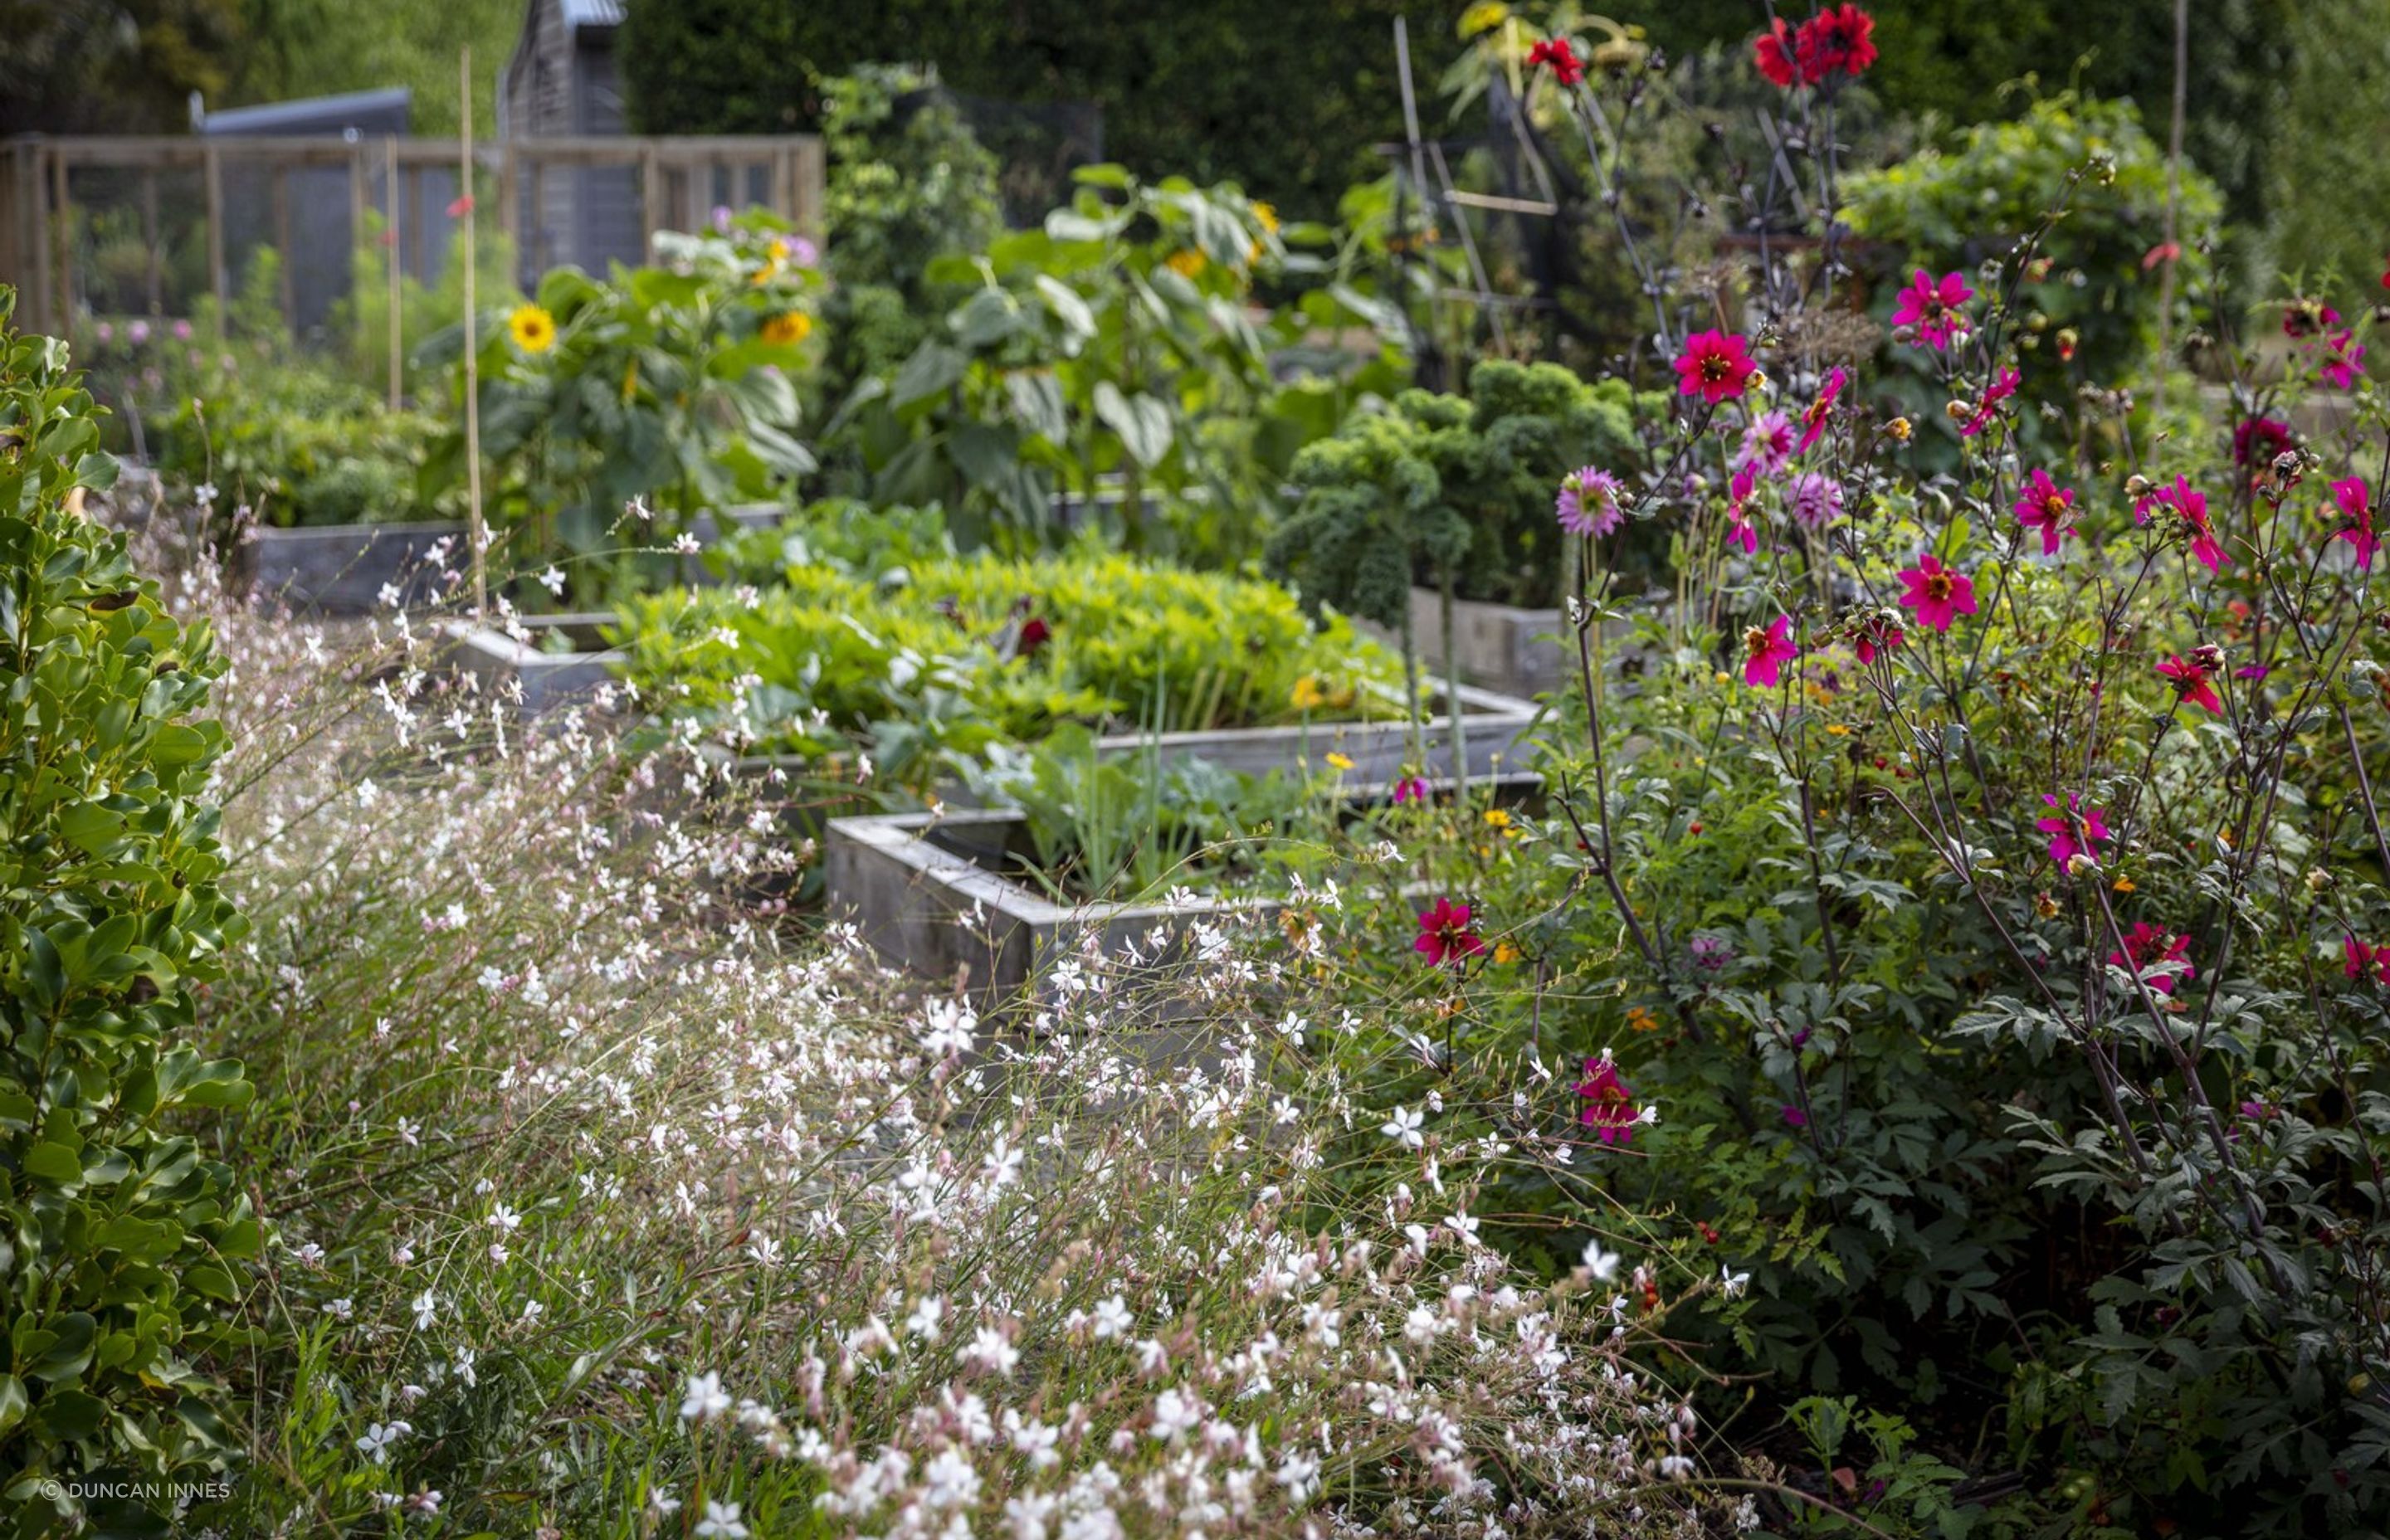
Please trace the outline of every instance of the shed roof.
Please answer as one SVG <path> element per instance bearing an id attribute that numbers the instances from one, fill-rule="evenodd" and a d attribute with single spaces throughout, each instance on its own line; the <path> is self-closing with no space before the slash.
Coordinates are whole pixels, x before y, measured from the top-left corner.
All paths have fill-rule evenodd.
<path id="1" fill-rule="evenodd" d="M 568 28 L 577 31 L 584 28 L 612 28 L 623 24 L 625 13 L 625 0 L 560 0 L 562 15 Z"/>
<path id="2" fill-rule="evenodd" d="M 201 135 L 288 135 L 337 134 L 349 128 L 404 133 L 407 128 L 412 96 L 405 86 L 288 100 L 207 113 L 198 125 Z"/>

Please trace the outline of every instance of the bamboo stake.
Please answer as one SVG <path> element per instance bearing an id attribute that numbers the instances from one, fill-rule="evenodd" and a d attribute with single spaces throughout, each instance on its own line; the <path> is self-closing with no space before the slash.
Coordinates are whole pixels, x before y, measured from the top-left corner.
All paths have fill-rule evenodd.
<path id="1" fill-rule="evenodd" d="M 394 413 L 401 408 L 403 390 L 402 339 L 402 262 L 400 239 L 401 198 L 397 136 L 386 135 L 384 162 L 386 218 L 383 245 L 387 293 L 388 366 L 388 408 Z"/>
<path id="2" fill-rule="evenodd" d="M 479 443 L 478 366 L 476 353 L 475 211 L 472 198 L 473 179 L 470 50 L 469 45 L 460 48 L 460 153 L 459 161 L 460 199 L 463 208 L 462 276 L 466 439 L 470 548 L 475 617 L 486 613 L 486 528 L 483 512 Z"/>

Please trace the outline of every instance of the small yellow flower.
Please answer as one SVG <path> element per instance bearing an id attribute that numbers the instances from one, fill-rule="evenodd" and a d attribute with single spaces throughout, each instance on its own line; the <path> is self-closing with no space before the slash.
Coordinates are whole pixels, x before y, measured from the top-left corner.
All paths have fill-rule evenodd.
<path id="1" fill-rule="evenodd" d="M 514 340 L 525 353 L 537 353 L 546 352 L 555 342 L 557 328 L 552 315 L 541 305 L 527 302 L 515 308 L 508 318 L 508 327 Z"/>
<path id="2" fill-rule="evenodd" d="M 1281 227 L 1279 216 L 1273 205 L 1266 201 L 1256 200 L 1252 205 L 1252 211 L 1257 223 L 1268 233 L 1277 233 Z"/>
<path id="3" fill-rule="evenodd" d="M 1510 18 L 1510 8 L 1499 0 L 1478 0 L 1464 11 L 1458 24 L 1458 35 L 1464 39 L 1473 37 L 1498 25 Z"/>
<path id="4" fill-rule="evenodd" d="M 1508 811 L 1500 808 L 1492 808 L 1484 813 L 1484 820 L 1488 826 L 1499 829 L 1508 829 L 1511 824 L 1511 818 Z"/>
<path id="5" fill-rule="evenodd" d="M 801 343 L 810 335 L 813 326 L 812 318 L 802 311 L 792 311 L 773 315 L 766 320 L 761 329 L 762 338 L 765 342 L 776 345 L 793 345 Z"/>
<path id="6" fill-rule="evenodd" d="M 2112 885 L 2113 891 L 2122 893 L 2130 893 L 2137 891 L 2136 884 L 2127 877 L 2120 875 Z"/>
<path id="7" fill-rule="evenodd" d="M 1296 710 L 1306 712 L 1318 709 L 1327 703 L 1328 696 L 1314 674 L 1304 674 L 1296 680 L 1291 694 L 1291 704 Z"/>
<path id="8" fill-rule="evenodd" d="M 1494 962 L 1498 965 L 1509 965 L 1519 961 L 1525 956 L 1520 948 L 1508 940 L 1503 940 L 1497 943 L 1494 952 Z"/>
<path id="9" fill-rule="evenodd" d="M 1649 1033 L 1658 1030 L 1660 1023 L 1654 1015 L 1645 1007 L 1638 1006 L 1631 1008 L 1627 1014 L 1626 1023 L 1631 1030 L 1639 1033 Z"/>
<path id="10" fill-rule="evenodd" d="M 1908 442 L 1912 433 L 1912 425 L 1906 417 L 1896 417 L 1887 426 L 1887 430 L 1896 441 Z"/>
<path id="11" fill-rule="evenodd" d="M 1827 725 L 1826 730 L 1831 736 L 1841 737 L 1847 737 L 1853 731 L 1847 725 L 1840 724 L 1834 724 Z"/>
<path id="12" fill-rule="evenodd" d="M 1349 757 L 1340 752 L 1331 751 L 1326 755 L 1326 764 L 1342 772 L 1350 772 L 1355 766 L 1355 762 Z"/>
<path id="13" fill-rule="evenodd" d="M 1182 249 L 1166 259 L 1165 265 L 1182 276 L 1191 279 L 1200 275 L 1208 264 L 1202 252 L 1190 249 Z"/>

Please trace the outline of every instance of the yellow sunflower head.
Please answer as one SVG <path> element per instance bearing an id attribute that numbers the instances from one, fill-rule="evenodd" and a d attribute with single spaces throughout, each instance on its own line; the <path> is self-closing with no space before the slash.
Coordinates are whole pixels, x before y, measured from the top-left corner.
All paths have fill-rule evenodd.
<path id="1" fill-rule="evenodd" d="M 802 342 L 810 335 L 813 326 L 811 317 L 800 310 L 773 314 L 764 323 L 761 333 L 765 341 L 776 345 L 794 345 Z"/>
<path id="2" fill-rule="evenodd" d="M 541 305 L 527 302 L 517 307 L 511 312 L 508 322 L 509 330 L 515 343 L 526 353 L 536 353 L 546 352 L 555 342 L 557 329 L 553 316 Z"/>

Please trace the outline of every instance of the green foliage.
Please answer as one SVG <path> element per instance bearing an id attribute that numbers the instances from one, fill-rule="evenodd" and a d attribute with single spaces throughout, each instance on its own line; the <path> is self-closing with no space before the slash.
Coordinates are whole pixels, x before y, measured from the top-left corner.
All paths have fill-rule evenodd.
<path id="1" fill-rule="evenodd" d="M 2265 237 L 2268 257 L 2276 273 L 2306 275 L 2319 290 L 2329 278 L 2376 295 L 2374 282 L 2385 262 L 2377 223 L 2352 215 L 2352 211 L 2382 207 L 2390 188 L 2382 158 L 2368 152 L 2390 123 L 2390 75 L 2384 71 L 2385 37 L 2378 9 L 2365 0 L 2307 0 L 2289 11 L 2284 26 L 2292 63 L 2280 81 L 2280 127 L 2269 142 L 2264 171 L 2273 194 L 2273 219 Z"/>
<path id="2" fill-rule="evenodd" d="M 2163 146 L 2150 135 L 2133 104 L 2062 93 L 2036 100 L 2022 119 L 1963 129 L 1947 150 L 1931 149 L 1878 170 L 1853 175 L 1847 185 L 1849 223 L 1900 263 L 1878 287 L 1877 315 L 1889 316 L 1896 290 L 1915 268 L 1964 271 L 1978 289 L 1982 265 L 2006 256 L 2018 241 L 2036 235 L 2049 266 L 2016 284 L 2015 308 L 2046 318 L 2047 328 L 2030 344 L 2057 366 L 2033 370 L 2027 393 L 2059 406 L 2070 405 L 2075 383 L 2112 386 L 2148 366 L 2157 340 L 2161 287 L 2152 254 L 2165 239 L 2168 178 Z M 2212 235 L 2223 207 L 2213 184 L 2191 166 L 2181 177 L 2177 337 L 2182 336 L 2192 302 L 2204 299 L 2214 270 L 2198 243 Z M 1945 392 L 1938 379 L 1915 383 L 1910 403 L 1917 421 L 1947 425 L 1941 409 Z M 2063 329 L 2080 340 L 2071 365 L 2057 359 L 2055 337 Z M 1895 347 L 1895 354 L 1914 362 L 1917 351 Z"/>
<path id="3" fill-rule="evenodd" d="M 1452 577 L 1460 597 L 1524 605 L 1552 606 L 1563 580 L 1562 536 L 1554 519 L 1554 494 L 1562 477 L 1584 465 L 1598 466 L 1630 481 L 1648 457 L 1637 431 L 1636 414 L 1656 417 L 1665 411 L 1664 399 L 1638 395 L 1615 379 L 1589 384 L 1561 366 L 1492 360 L 1472 369 L 1468 398 L 1407 390 L 1383 411 L 1362 415 L 1297 456 L 1291 477 L 1302 494 L 1296 512 L 1271 536 L 1265 559 L 1271 571 L 1295 582 L 1306 597 L 1393 627 L 1406 626 L 1410 586 Z"/>
<path id="4" fill-rule="evenodd" d="M 622 607 L 627 676 L 652 699 L 770 751 L 817 758 L 867 748 L 884 775 L 919 785 L 998 744 L 1031 742 L 1073 720 L 1116 730 L 1192 730 L 1301 721 L 1300 682 L 1363 714 L 1398 712 L 1401 699 L 1391 659 L 1335 619 L 1317 629 L 1285 591 L 1268 584 L 1106 557 L 1055 557 L 1017 563 L 987 556 L 927 560 L 862 577 L 815 565 L 785 569 L 780 586 L 755 596 L 720 589 L 663 594 Z"/>
<path id="5" fill-rule="evenodd" d="M 1998 122 L 2027 109 L 2028 98 L 2002 92 L 2012 83 L 2032 81 L 2137 103 L 2148 122 L 2163 125 L 2173 91 L 2174 32 L 2172 6 L 2142 0 L 2004 0 L 2000 5 L 1950 5 L 1939 0 L 1881 0 L 1866 7 L 1877 19 L 1871 39 L 1882 53 L 1865 81 L 1886 112 L 1902 118 L 1959 125 Z M 2267 148 L 2291 132 L 2278 115 L 2291 107 L 2281 88 L 2285 52 L 2302 35 L 2297 19 L 2316 7 L 2288 0 L 2206 0 L 2191 7 L 2185 147 L 2189 160 L 2226 187 L 2234 221 L 2243 229 L 2257 229 L 2280 197 L 2301 195 L 2270 174 Z M 1757 10 L 1744 0 L 1677 0 L 1634 13 L 1665 52 L 1682 58 L 1719 41 L 1743 61 L 1760 27 Z M 2314 35 L 2331 46 L 2371 35 L 2371 12 L 2337 30 Z M 1807 8 L 1777 6 L 1796 24 Z"/>
<path id="6" fill-rule="evenodd" d="M 629 581 L 631 558 L 616 533 L 635 500 L 655 514 L 659 534 L 687 533 L 702 509 L 776 497 L 816 462 L 795 435 L 800 411 L 797 378 L 810 366 L 811 296 L 821 282 L 808 245 L 766 213 L 742 214 L 727 233 L 658 237 L 658 264 L 614 271 L 604 282 L 568 266 L 545 275 L 533 304 L 482 318 L 477 338 L 486 508 L 493 528 L 524 527 L 517 556 L 534 560 L 546 551 L 611 562 L 575 562 L 572 577 L 583 597 Z M 423 472 L 427 494 L 452 488 L 465 479 L 461 334 L 446 333 L 425 347 L 427 362 L 453 362 L 452 429 L 432 450 Z"/>
<path id="7" fill-rule="evenodd" d="M 257 102 L 403 85 L 408 89 L 412 133 L 431 136 L 454 136 L 459 129 L 459 46 L 471 48 L 474 129 L 484 142 L 498 137 L 497 96 L 499 79 L 523 26 L 526 7 L 520 0 L 442 0 L 438 5 L 387 5 L 366 0 L 243 0 L 249 21 L 247 45 L 239 51 L 232 102 Z"/>
<path id="8" fill-rule="evenodd" d="M 1201 183 L 1233 177 L 1283 199 L 1291 212 L 1324 218 L 1347 183 L 1382 168 L 1373 146 L 1402 137 L 1403 122 L 1391 24 L 1405 8 L 1392 0 L 1351 0 L 1291 19 L 1283 8 L 1253 0 L 1222 0 L 1201 6 L 1156 6 L 1112 0 L 1065 9 L 1018 10 L 941 0 L 787 6 L 773 0 L 634 0 L 618 45 L 634 127 L 642 132 L 790 132 L 819 124 L 824 104 L 808 83 L 901 51 L 933 64 L 949 85 L 976 95 L 1020 102 L 1091 101 L 1102 108 L 1104 152 L 1146 175 L 1181 168 Z M 1455 47 L 1449 27 L 1413 8 L 1409 39 L 1419 80 L 1433 80 Z M 1447 0 L 1440 13 L 1457 17 L 1459 4 Z"/>
<path id="9" fill-rule="evenodd" d="M 994 747 L 987 768 L 970 776 L 973 789 L 995 803 L 1022 810 L 1034 859 L 1026 874 L 1062 899 L 1114 900 L 1155 896 L 1176 887 L 1214 892 L 1228 880 L 1250 892 L 1257 867 L 1288 856 L 1287 840 L 1307 834 L 1315 850 L 1334 833 L 1334 820 L 1318 789 L 1275 770 L 1260 777 L 1228 770 L 1201 759 L 1164 761 L 1152 746 L 1132 759 L 1104 755 L 1088 727 L 1066 723 L 1025 752 Z"/>
<path id="10" fill-rule="evenodd" d="M 839 281 L 823 303 L 830 335 L 827 368 L 835 390 L 898 363 L 927 335 L 930 315 L 952 303 L 951 290 L 931 285 L 926 272 L 932 260 L 948 252 L 982 250 L 999 230 L 996 160 L 979 144 L 930 69 L 865 63 L 821 84 L 824 106 L 821 128 L 829 166 L 823 225 Z"/>
<path id="11" fill-rule="evenodd" d="M 71 491 L 112 482 L 89 400 L 69 373 L 63 343 L 0 330 L 0 764 L 6 880 L 0 883 L 0 1265 L 8 1328 L 0 1353 L 0 1467 L 34 1477 L 130 1468 L 161 1475 L 217 1462 L 226 1439 L 196 1359 L 222 1341 L 221 1309 L 242 1292 L 241 1268 L 259 1250 L 260 1229 L 231 1173 L 183 1128 L 193 1112 L 240 1107 L 251 1094 L 239 1066 L 175 1044 L 193 1028 L 197 987 L 221 975 L 219 955 L 245 928 L 216 885 L 223 864 L 207 780 L 226 739 L 216 722 L 192 719 L 224 669 L 204 626 L 181 627 L 132 571 L 122 545 L 69 506 Z M 49 1502 L 21 1480 L 0 1494 L 7 1508 Z M 13 293 L 0 289 L 0 327 L 13 309 Z"/>
<path id="12" fill-rule="evenodd" d="M 1375 315 L 1361 298 L 1336 285 L 1258 317 L 1247 307 L 1256 274 L 1309 271 L 1324 265 L 1288 248 L 1330 239 L 1321 228 L 1279 229 L 1275 214 L 1229 185 L 1202 189 L 1179 177 L 1144 184 L 1116 166 L 1082 168 L 1073 204 L 1050 213 L 1042 229 L 1005 234 L 983 252 L 932 263 L 931 278 L 966 288 L 969 295 L 893 374 L 863 380 L 829 428 L 836 450 L 873 500 L 944 506 L 967 545 L 1001 533 L 1033 543 L 1050 533 L 1050 499 L 1059 489 L 1085 497 L 1116 483 L 1122 494 L 1123 535 L 1133 547 L 1163 543 L 1145 515 L 1146 495 L 1160 491 L 1185 498 L 1178 544 L 1231 563 L 1249 550 L 1295 448 L 1327 431 L 1351 398 L 1399 377 L 1387 349 L 1346 376 L 1279 384 L 1271 358 L 1310 330 Z"/>
<path id="13" fill-rule="evenodd" d="M 187 100 L 194 90 L 217 99 L 238 74 L 240 52 L 251 40 L 244 0 L 12 0 L 0 6 L 0 76 L 11 86 L 0 98 L 0 136 L 27 133 L 164 133 L 180 131 L 187 122 Z"/>

